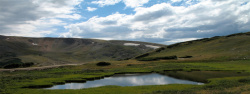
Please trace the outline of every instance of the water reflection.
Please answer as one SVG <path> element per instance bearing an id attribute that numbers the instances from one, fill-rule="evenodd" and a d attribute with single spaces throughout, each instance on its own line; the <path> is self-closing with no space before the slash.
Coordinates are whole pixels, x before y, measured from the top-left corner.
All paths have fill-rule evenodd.
<path id="1" fill-rule="evenodd" d="M 199 85 L 204 83 L 202 83 L 191 81 L 178 79 L 163 75 L 155 73 L 151 73 L 149 74 L 134 74 L 118 75 L 111 77 L 107 77 L 103 79 L 91 81 L 87 81 L 86 83 L 69 83 L 62 85 L 57 85 L 46 89 L 78 89 L 85 88 L 96 87 L 109 85 L 126 86 L 133 86 L 150 85 L 156 85 L 173 84 L 194 84 Z"/>

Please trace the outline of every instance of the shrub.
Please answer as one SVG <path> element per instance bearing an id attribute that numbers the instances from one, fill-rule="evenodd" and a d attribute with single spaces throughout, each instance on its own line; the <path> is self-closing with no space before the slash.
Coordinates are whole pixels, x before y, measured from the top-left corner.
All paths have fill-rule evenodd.
<path id="1" fill-rule="evenodd" d="M 112 65 L 108 62 L 100 62 L 95 65 L 99 66 L 107 66 Z"/>
<path id="2" fill-rule="evenodd" d="M 140 61 L 150 61 L 163 60 L 168 60 L 177 59 L 177 56 L 173 55 L 175 56 L 171 56 L 157 57 L 152 57 L 137 59 Z"/>
<path id="3" fill-rule="evenodd" d="M 8 68 L 6 69 L 12 68 L 16 68 L 25 67 L 29 67 L 35 64 L 33 62 L 29 62 L 27 63 L 11 63 L 4 66 L 3 68 Z"/>
<path id="4" fill-rule="evenodd" d="M 17 68 L 22 67 L 22 64 L 20 63 L 11 63 L 13 64 L 8 64 L 3 67 L 5 68 Z"/>
<path id="5" fill-rule="evenodd" d="M 159 52 L 163 50 L 166 50 L 164 49 L 166 48 L 162 47 L 155 50 L 157 51 L 154 52 Z"/>
<path id="6" fill-rule="evenodd" d="M 250 83 L 250 77 L 246 78 L 240 79 L 237 81 L 244 83 Z"/>
<path id="7" fill-rule="evenodd" d="M 32 62 L 26 62 L 28 63 L 24 63 L 23 62 L 22 67 L 29 67 L 35 64 Z"/>
<path id="8" fill-rule="evenodd" d="M 17 58 L 11 58 L 3 60 L 0 64 L 0 67 L 2 67 L 6 66 L 10 64 L 17 64 L 21 63 L 19 64 L 23 63 L 21 61 L 21 59 Z"/>
<path id="9" fill-rule="evenodd" d="M 178 44 L 174 44 L 167 46 L 167 48 L 171 48 L 175 47 L 180 46 L 181 43 L 176 43 Z"/>
<path id="10" fill-rule="evenodd" d="M 194 56 L 184 56 L 182 57 L 178 57 L 181 58 L 192 58 Z"/>
<path id="11" fill-rule="evenodd" d="M 25 67 L 29 67 L 35 64 L 32 62 L 23 63 L 21 59 L 17 58 L 11 58 L 9 59 L 5 59 L 1 66 L 0 67 L 2 66 L 4 68 L 16 68 Z"/>
<path id="12" fill-rule="evenodd" d="M 144 54 L 143 54 L 139 56 L 138 56 L 134 58 L 137 59 L 148 56 L 149 54 L 150 53 L 146 53 Z"/>
<path id="13" fill-rule="evenodd" d="M 127 64 L 127 66 L 132 66 L 132 64 Z"/>

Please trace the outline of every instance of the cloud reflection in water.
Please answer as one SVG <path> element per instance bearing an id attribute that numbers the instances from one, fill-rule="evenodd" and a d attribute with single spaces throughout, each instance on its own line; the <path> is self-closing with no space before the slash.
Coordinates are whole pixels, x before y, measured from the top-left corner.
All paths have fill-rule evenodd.
<path id="1" fill-rule="evenodd" d="M 202 83 L 191 81 L 186 80 L 178 79 L 164 75 L 159 74 L 155 73 L 151 73 L 150 74 L 146 74 L 128 75 L 108 77 L 105 77 L 107 78 L 92 81 L 88 81 L 85 83 L 69 83 L 62 85 L 56 85 L 50 88 L 46 88 L 49 89 L 76 89 L 87 88 L 103 86 L 111 85 L 124 86 L 133 86 L 150 85 L 156 85 L 173 84 L 193 84 L 200 85 L 204 83 Z"/>

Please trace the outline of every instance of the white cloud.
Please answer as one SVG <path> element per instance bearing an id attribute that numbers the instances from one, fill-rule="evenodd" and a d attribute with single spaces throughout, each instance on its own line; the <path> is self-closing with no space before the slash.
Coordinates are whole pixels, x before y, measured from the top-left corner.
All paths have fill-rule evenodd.
<path id="1" fill-rule="evenodd" d="M 135 14 L 127 15 L 118 13 L 112 14 L 106 17 L 93 17 L 87 21 L 75 24 L 68 25 L 66 28 L 70 31 L 62 35 L 68 37 L 73 37 L 78 36 L 88 38 L 110 38 L 115 39 L 136 40 L 152 42 L 164 43 L 168 44 L 172 43 L 179 42 L 207 37 L 211 37 L 216 35 L 224 35 L 241 32 L 245 32 L 250 29 L 250 23 L 249 19 L 250 13 L 250 1 L 247 2 L 242 0 L 221 0 L 219 1 L 215 0 L 185 0 L 184 4 L 185 3 L 190 3 L 189 7 L 185 5 L 181 6 L 174 6 L 168 3 L 163 3 L 154 5 L 150 7 L 135 7 Z"/>
<path id="2" fill-rule="evenodd" d="M 137 8 L 135 7 L 140 7 L 149 2 L 149 0 L 96 0 L 98 1 L 93 1 L 90 3 L 97 4 L 102 7 L 104 6 L 113 5 L 118 4 L 116 3 L 122 2 L 127 6 L 125 7 Z"/>
<path id="3" fill-rule="evenodd" d="M 184 41 L 192 39 L 222 35 L 224 35 L 241 32 L 245 32 L 250 30 L 250 1 L 242 0 L 181 0 L 173 0 L 166 3 L 156 4 L 149 7 L 142 6 L 150 1 L 148 0 L 103 0 L 93 1 L 91 2 L 100 6 L 113 5 L 122 2 L 128 7 L 134 8 L 134 14 L 122 14 L 118 12 L 104 17 L 100 17 L 96 16 L 92 17 L 86 21 L 70 24 L 64 20 L 73 22 L 74 20 L 78 20 L 83 17 L 78 13 L 76 7 L 84 0 L 0 0 L 0 34 L 7 35 L 36 36 L 47 36 L 45 35 L 56 33 L 58 27 L 64 27 L 68 31 L 59 35 L 63 37 L 81 37 L 88 38 L 111 39 L 133 40 L 163 43 L 171 43 Z M 180 6 L 170 5 L 174 2 L 181 3 Z M 96 10 L 92 7 L 88 7 L 87 10 L 92 11 Z M 10 9 L 9 6 L 13 6 Z"/>
<path id="4" fill-rule="evenodd" d="M 78 14 L 61 14 L 63 15 L 58 15 L 53 18 L 58 18 L 71 19 L 77 20 L 81 18 L 82 16 Z"/>
<path id="5" fill-rule="evenodd" d="M 89 11 L 93 11 L 97 10 L 97 8 L 87 7 L 88 12 Z"/>
<path id="6" fill-rule="evenodd" d="M 115 4 L 120 2 L 122 0 L 96 0 L 98 1 L 93 1 L 90 3 L 97 4 L 102 7 L 108 5 L 115 5 Z"/>
<path id="7" fill-rule="evenodd" d="M 126 7 L 137 8 L 135 7 L 140 7 L 149 2 L 149 0 L 123 0 L 124 4 L 125 2 Z"/>
<path id="8" fill-rule="evenodd" d="M 46 31 L 42 30 L 36 31 L 37 28 L 35 26 L 28 24 L 22 24 L 18 25 L 14 25 L 14 27 L 16 28 L 11 29 L 16 32 L 8 32 L 7 35 L 10 36 L 18 36 L 33 37 L 44 37 L 44 35 L 50 34 L 54 31 L 56 30 L 52 30 Z M 9 26 L 10 25 L 6 26 L 12 28 L 13 26 L 13 25 Z"/>
<path id="9" fill-rule="evenodd" d="M 56 26 L 60 26 L 68 24 L 66 23 L 68 22 L 64 22 L 63 19 L 68 19 L 73 20 L 80 19 L 82 15 L 75 13 L 75 6 L 79 4 L 84 0 L 1 0 L 0 3 L 0 15 L 1 13 L 0 20 L 0 34 L 5 35 L 26 36 L 40 37 L 45 36 L 49 34 L 55 33 L 57 29 Z M 11 6 L 11 8 L 8 7 Z"/>
<path id="10" fill-rule="evenodd" d="M 173 2 L 181 2 L 183 0 L 170 0 Z"/>
<path id="11" fill-rule="evenodd" d="M 151 6 L 153 7 L 146 8 L 142 7 L 136 8 L 135 9 L 136 12 L 134 16 L 135 16 L 134 20 L 139 21 L 146 21 L 157 20 L 157 19 L 165 16 L 172 15 L 173 13 L 171 8 L 173 7 L 169 4 L 163 3 L 162 4 L 158 4 Z"/>
<path id="12" fill-rule="evenodd" d="M 79 36 L 87 38 L 109 38 L 109 37 L 113 39 L 122 37 L 124 36 L 119 34 L 125 33 L 128 29 L 129 31 L 128 27 L 124 26 L 126 23 L 124 25 L 123 21 L 119 20 L 120 19 L 125 19 L 127 16 L 128 15 L 116 13 L 106 17 L 98 17 L 96 16 L 89 19 L 88 21 L 80 23 L 74 24 L 68 25 L 70 26 L 65 26 L 66 29 L 70 31 L 69 32 L 62 34 L 61 37 L 75 37 Z M 125 32 L 122 32 L 123 31 Z"/>

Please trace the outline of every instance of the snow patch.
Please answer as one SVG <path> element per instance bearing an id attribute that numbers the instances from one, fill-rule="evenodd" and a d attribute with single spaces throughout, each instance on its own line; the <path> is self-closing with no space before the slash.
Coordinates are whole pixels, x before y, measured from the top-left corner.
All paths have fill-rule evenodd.
<path id="1" fill-rule="evenodd" d="M 144 45 L 147 47 L 155 49 L 160 48 L 160 46 L 148 45 Z"/>
<path id="2" fill-rule="evenodd" d="M 139 46 L 141 44 L 131 43 L 124 43 L 125 46 Z"/>
<path id="3" fill-rule="evenodd" d="M 36 43 L 32 43 L 32 45 L 39 45 Z"/>

